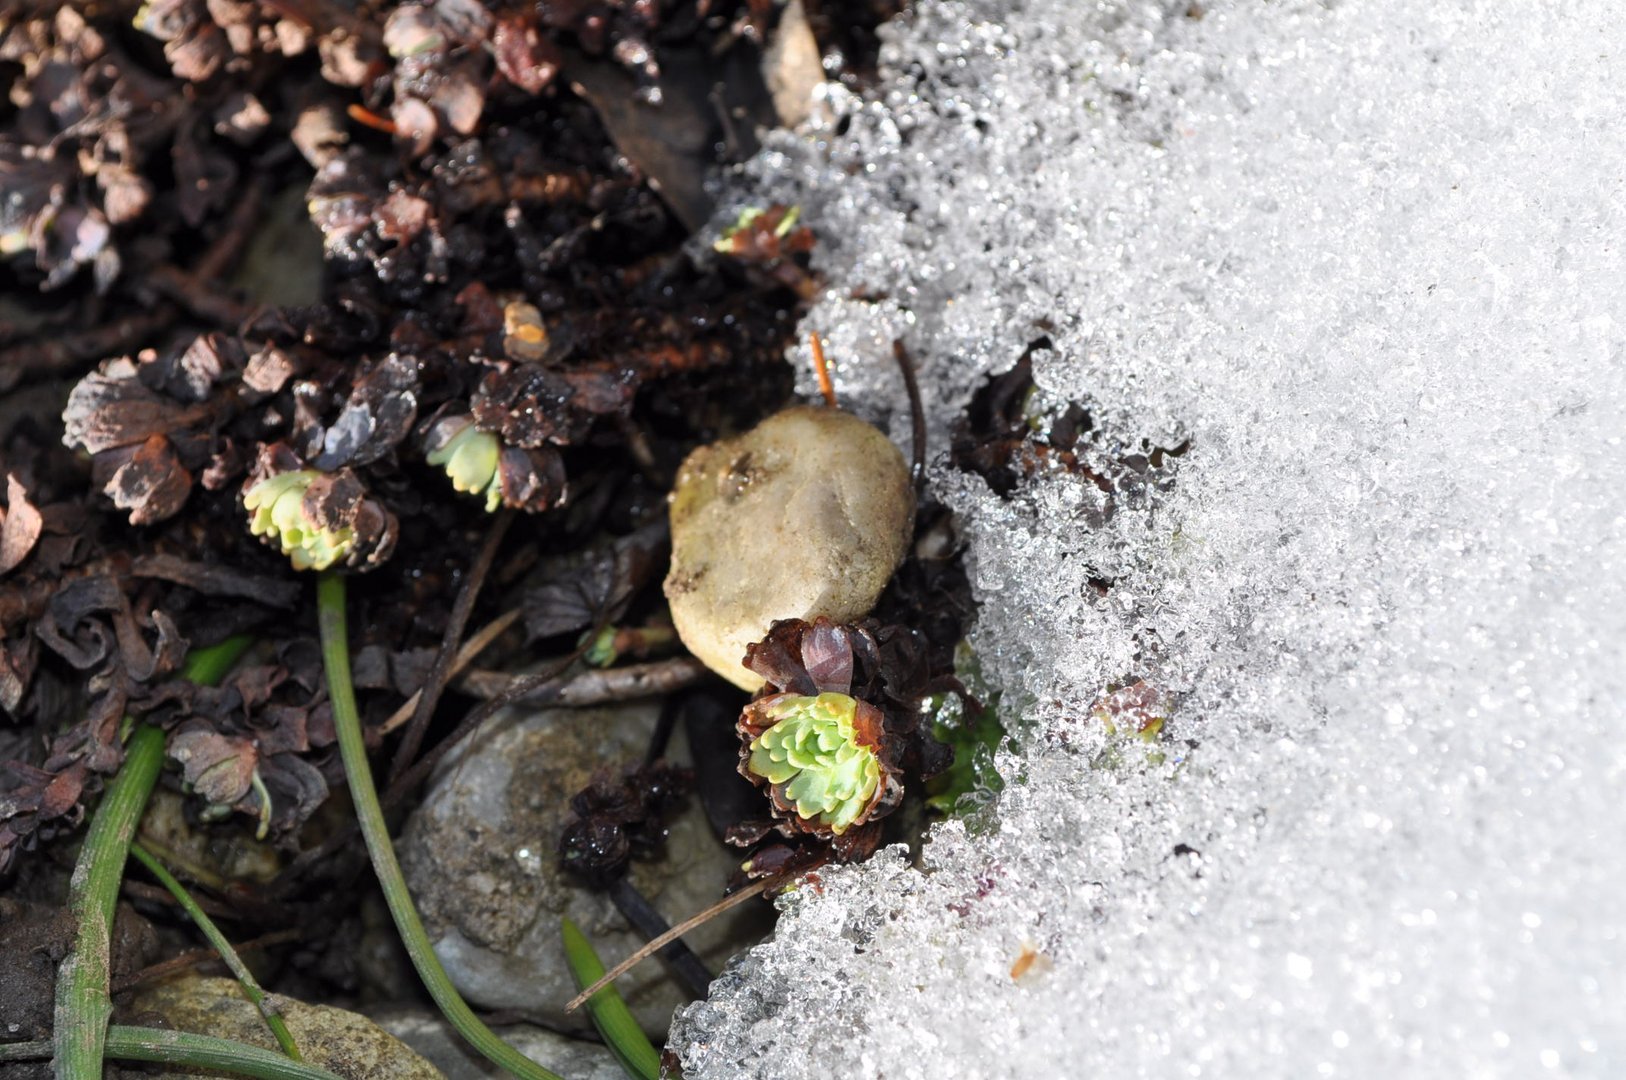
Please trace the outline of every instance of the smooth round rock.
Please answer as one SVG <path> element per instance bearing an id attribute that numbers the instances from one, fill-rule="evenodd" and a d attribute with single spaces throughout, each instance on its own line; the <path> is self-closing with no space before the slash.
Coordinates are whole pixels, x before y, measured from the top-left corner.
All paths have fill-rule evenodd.
<path id="1" fill-rule="evenodd" d="M 304 1060 L 350 1080 L 440 1080 L 442 1074 L 434 1065 L 364 1016 L 329 1006 L 314 1006 L 276 994 L 276 1004 Z M 236 980 L 187 975 L 138 990 L 131 1007 L 131 1015 L 146 1024 L 157 1013 L 171 1029 L 243 1042 L 275 1051 L 279 1047 L 258 1009 L 245 996 Z M 165 1078 L 220 1074 L 162 1071 L 148 1074 Z"/>
<path id="2" fill-rule="evenodd" d="M 658 716 L 658 705 L 590 709 L 508 710 L 440 765 L 424 801 L 408 821 L 401 843 L 403 868 L 436 951 L 455 985 L 474 1005 L 495 1010 L 517 1010 L 585 1031 L 592 1025 L 584 1009 L 567 1016 L 562 1008 L 577 990 L 565 962 L 560 935 L 560 917 L 567 914 L 582 928 L 608 967 L 644 944 L 606 896 L 580 885 L 560 868 L 557 845 L 572 796 L 588 784 L 596 770 L 642 760 Z M 673 925 L 715 903 L 741 855 L 718 842 L 694 796 L 672 821 L 661 858 L 632 862 L 631 881 Z M 674 1009 L 691 998 L 654 957 L 616 981 L 639 1023 L 654 1037 L 663 1038 Z M 771 924 L 771 913 L 745 905 L 703 925 L 684 939 L 714 972 L 735 952 L 759 940 Z M 669 749 L 669 760 L 686 761 L 687 748 L 679 734 Z"/>
<path id="3" fill-rule="evenodd" d="M 664 585 L 675 626 L 686 647 L 707 666 L 746 691 L 758 690 L 763 680 L 741 664 L 748 644 L 761 640 L 775 620 L 824 616 L 843 623 L 868 615 L 905 554 L 912 534 L 915 500 L 909 468 L 901 453 L 881 431 L 849 413 L 826 407 L 794 407 L 778 412 L 748 433 L 699 448 L 684 461 L 671 497 L 672 564 Z"/>

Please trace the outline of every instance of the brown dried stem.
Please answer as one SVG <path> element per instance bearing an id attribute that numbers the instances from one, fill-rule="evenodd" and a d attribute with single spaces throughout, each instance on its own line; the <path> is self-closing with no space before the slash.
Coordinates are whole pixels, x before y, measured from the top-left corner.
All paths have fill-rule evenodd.
<path id="1" fill-rule="evenodd" d="M 535 676 L 518 677 L 484 670 L 471 671 L 458 681 L 458 688 L 473 696 L 488 699 L 488 706 L 518 702 L 565 707 L 584 707 L 668 694 L 699 682 L 708 673 L 703 664 L 688 655 L 661 661 L 580 673 L 568 679 L 540 679 Z"/>
<path id="2" fill-rule="evenodd" d="M 923 405 L 913 362 L 900 338 L 893 341 L 894 357 L 900 368 L 904 381 L 910 409 L 912 454 L 912 476 L 917 494 L 923 489 L 925 480 L 925 461 L 927 450 L 927 440 Z"/>
<path id="3" fill-rule="evenodd" d="M 833 408 L 837 407 L 837 398 L 820 337 L 817 332 L 811 332 L 810 337 L 814 366 L 821 392 L 828 407 Z"/>
<path id="4" fill-rule="evenodd" d="M 392 762 L 389 779 L 392 783 L 401 776 L 417 756 L 434 710 L 442 695 L 476 599 L 514 515 L 512 510 L 504 509 L 495 517 L 459 591 L 443 634 L 443 638 L 430 671 L 418 693 L 418 700 Z"/>
<path id="5" fill-rule="evenodd" d="M 580 993 L 565 1006 L 565 1012 L 572 1012 L 607 985 L 641 961 L 683 935 L 713 918 L 766 891 L 784 884 L 785 876 L 780 876 L 761 880 L 727 897 L 668 931 L 651 940 Z"/>
<path id="6" fill-rule="evenodd" d="M 128 316 L 94 329 L 75 333 L 55 334 L 43 339 L 28 341 L 0 351 L 0 394 L 8 391 L 19 383 L 54 374 L 73 371 L 83 365 L 110 355 L 132 352 L 174 323 L 179 311 L 171 304 L 161 304 L 146 312 Z"/>
<path id="7" fill-rule="evenodd" d="M 448 677 L 459 675 L 488 646 L 519 619 L 522 613 L 521 609 L 515 608 L 499 616 L 468 638 L 459 650 L 450 667 Z M 379 727 L 379 734 L 384 735 L 395 731 L 411 719 L 422 694 L 421 690 L 417 691 Z"/>
<path id="8" fill-rule="evenodd" d="M 219 959 L 215 949 L 201 946 L 142 969 L 112 985 L 112 992 L 116 995 L 150 982 L 161 980 L 179 972 Z M 301 928 L 288 928 L 263 935 L 235 946 L 238 955 L 298 940 L 304 935 Z M 132 884 L 139 884 L 144 889 L 150 889 L 168 896 L 167 892 L 156 886 L 126 882 L 126 890 Z"/>

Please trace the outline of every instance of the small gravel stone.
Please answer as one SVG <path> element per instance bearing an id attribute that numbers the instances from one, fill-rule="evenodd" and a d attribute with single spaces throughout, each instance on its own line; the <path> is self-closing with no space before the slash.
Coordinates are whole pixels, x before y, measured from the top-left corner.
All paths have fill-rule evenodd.
<path id="1" fill-rule="evenodd" d="M 584 930 L 608 966 L 644 944 L 607 897 L 578 884 L 560 868 L 557 845 L 572 796 L 586 786 L 597 768 L 615 768 L 642 759 L 658 717 L 658 706 L 645 704 L 601 709 L 562 709 L 503 713 L 464 750 L 452 753 L 436 774 L 424 802 L 408 821 L 402 841 L 403 867 L 437 953 L 457 988 L 477 1007 L 526 1011 L 584 1031 L 591 1027 L 584 1011 L 565 1016 L 561 1008 L 576 992 L 560 942 L 560 917 L 567 914 Z M 632 883 L 673 924 L 715 903 L 740 856 L 717 841 L 696 798 L 673 819 L 661 858 L 632 864 Z M 641 1025 L 662 1039 L 674 1009 L 690 999 L 654 958 L 616 982 Z M 698 928 L 685 940 L 714 971 L 766 929 L 769 913 L 747 904 Z M 687 761 L 687 747 L 678 736 L 671 747 L 671 759 Z"/>

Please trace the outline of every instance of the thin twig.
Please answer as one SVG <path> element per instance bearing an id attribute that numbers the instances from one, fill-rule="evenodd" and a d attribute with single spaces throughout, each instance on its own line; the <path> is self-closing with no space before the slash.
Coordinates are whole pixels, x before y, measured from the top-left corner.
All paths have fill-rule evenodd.
<path id="1" fill-rule="evenodd" d="M 520 609 L 516 608 L 502 614 L 470 637 L 459 650 L 450 667 L 448 678 L 461 674 L 476 657 L 498 637 L 518 620 L 522 613 Z M 387 735 L 410 721 L 421 697 L 421 690 L 416 692 L 377 729 L 380 735 Z"/>
<path id="2" fill-rule="evenodd" d="M 397 780 L 417 756 L 430 720 L 442 694 L 476 599 L 503 539 L 514 518 L 513 510 L 505 508 L 493 520 L 482 545 L 467 573 L 456 598 L 444 631 L 442 641 L 431 668 L 419 692 L 416 706 L 396 751 L 389 774 L 389 781 Z"/>
<path id="3" fill-rule="evenodd" d="M 223 893 L 230 884 L 223 875 L 218 873 L 177 851 L 163 841 L 142 830 L 136 838 L 154 854 L 170 865 L 177 867 L 196 883 L 204 886 L 218 893 Z"/>
<path id="4" fill-rule="evenodd" d="M 893 352 L 903 377 L 910 409 L 912 454 L 912 477 L 918 495 L 925 483 L 925 461 L 927 450 L 927 437 L 922 400 L 913 363 L 901 339 L 894 339 Z"/>
<path id="5" fill-rule="evenodd" d="M 113 984 L 112 992 L 117 995 L 144 984 L 162 979 L 219 958 L 213 948 L 197 948 L 186 951 L 166 960 L 141 969 L 132 975 Z M 257 951 L 300 939 L 303 935 L 303 929 L 295 927 L 269 933 L 246 941 L 235 947 L 239 955 Z M 165 890 L 140 883 L 160 892 Z"/>
<path id="6" fill-rule="evenodd" d="M 440 741 L 421 757 L 386 789 L 380 800 L 384 809 L 391 809 L 428 777 L 442 758 L 482 725 L 485 720 L 528 690 L 546 684 L 577 660 L 585 649 L 584 645 L 547 668 L 526 678 L 514 693 L 498 696 L 472 709 L 449 735 Z M 276 889 L 277 895 L 284 896 L 315 866 L 344 848 L 355 836 L 360 827 L 353 820 L 335 831 L 314 848 L 301 853 L 279 878 Z M 413 704 L 410 700 L 384 726 L 385 732 L 403 722 L 411 714 L 405 711 Z M 476 635 L 465 648 L 466 653 L 477 644 L 480 635 Z M 518 615 L 517 611 L 501 618 Z"/>
<path id="7" fill-rule="evenodd" d="M 125 880 L 122 885 L 122 892 L 130 897 L 160 904 L 178 906 L 174 898 L 165 889 L 149 883 L 131 880 Z M 243 917 L 240 913 L 218 902 L 204 898 L 195 898 L 196 902 L 211 916 L 220 919 L 238 919 Z"/>
<path id="8" fill-rule="evenodd" d="M 665 756 L 681 710 L 680 699 L 677 695 L 670 695 L 663 704 L 658 717 L 657 722 L 645 751 L 644 765 L 651 765 Z"/>
<path id="9" fill-rule="evenodd" d="M 650 955 L 698 926 L 769 889 L 782 885 L 786 877 L 780 876 L 763 879 L 719 901 L 710 907 L 650 941 L 585 989 L 567 1004 L 564 1011 L 568 1013 L 574 1011 L 600 990 Z"/>
<path id="10" fill-rule="evenodd" d="M 150 341 L 175 322 L 178 315 L 176 307 L 168 303 L 156 305 L 149 311 L 131 315 L 92 329 L 69 333 L 53 334 L 44 338 L 23 342 L 0 351 L 0 392 L 10 391 L 16 384 L 52 374 L 72 371 L 80 366 L 107 356 L 133 352 L 138 346 Z"/>
<path id="11" fill-rule="evenodd" d="M 214 282 L 229 272 L 244 250 L 251 235 L 262 222 L 261 207 L 268 189 L 268 180 L 263 176 L 256 176 L 235 205 L 221 232 L 210 244 L 207 250 L 191 272 L 194 277 L 206 283 Z"/>
<path id="12" fill-rule="evenodd" d="M 694 684 L 704 678 L 708 670 L 698 660 L 684 656 L 656 662 L 583 672 L 566 679 L 537 679 L 529 676 L 519 677 L 483 670 L 470 671 L 459 680 L 457 687 L 475 697 L 513 703 L 567 707 L 585 707 L 667 694 Z"/>
<path id="13" fill-rule="evenodd" d="M 608 893 L 618 910 L 646 940 L 651 940 L 670 930 L 670 926 L 661 914 L 627 877 L 622 877 L 609 886 Z M 681 940 L 674 940 L 660 951 L 660 955 L 687 990 L 697 998 L 705 998 L 712 978 L 711 972 L 687 944 Z"/>
<path id="14" fill-rule="evenodd" d="M 585 646 L 531 676 L 520 677 L 508 690 L 496 694 L 469 712 L 452 732 L 427 752 L 387 789 L 383 797 L 385 806 L 391 806 L 413 790 L 427 777 L 440 760 L 498 711 L 526 697 L 529 693 L 556 681 L 560 673 L 576 661 L 584 650 Z M 464 688 L 460 679 L 459 688 Z"/>
<path id="15" fill-rule="evenodd" d="M 222 280 L 241 256 L 252 233 L 262 222 L 261 210 L 268 184 L 263 177 L 257 177 L 248 184 L 222 228 L 203 256 L 190 271 L 171 265 L 154 266 L 147 272 L 146 280 L 160 292 L 198 318 L 226 328 L 237 328 L 247 321 L 253 309 L 228 295 L 222 288 Z"/>
<path id="16" fill-rule="evenodd" d="M 395 124 L 387 118 L 379 115 L 359 104 L 353 103 L 347 106 L 347 114 L 351 119 L 372 129 L 392 136 L 396 135 L 398 130 Z"/>
<path id="17" fill-rule="evenodd" d="M 837 398 L 820 337 L 815 331 L 810 337 L 814 366 L 820 389 L 827 406 L 833 408 L 837 406 Z"/>
<path id="18" fill-rule="evenodd" d="M 158 292 L 179 305 L 196 318 L 219 327 L 233 329 L 240 327 L 248 320 L 254 309 L 222 291 L 220 283 L 170 265 L 152 267 L 145 278 Z"/>

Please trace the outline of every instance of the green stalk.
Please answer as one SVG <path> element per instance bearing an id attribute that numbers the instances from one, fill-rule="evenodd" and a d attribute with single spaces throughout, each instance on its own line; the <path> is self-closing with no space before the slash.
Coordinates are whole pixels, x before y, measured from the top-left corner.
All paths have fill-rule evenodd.
<path id="1" fill-rule="evenodd" d="M 323 570 L 317 584 L 319 624 L 323 655 L 338 742 L 359 825 L 377 877 L 403 943 L 423 983 L 445 1017 L 476 1050 L 491 1061 L 524 1080 L 563 1080 L 505 1043 L 477 1018 L 455 989 L 435 953 L 414 906 L 392 846 L 371 773 L 352 684 L 347 639 L 345 580 L 339 572 Z"/>
<path id="2" fill-rule="evenodd" d="M 200 686 L 215 686 L 223 679 L 253 642 L 253 638 L 247 635 L 238 635 L 226 639 L 212 646 L 190 652 L 182 670 L 182 677 Z"/>
<path id="3" fill-rule="evenodd" d="M 73 951 L 59 969 L 56 986 L 53 1031 L 53 1055 L 57 1080 L 101 1080 L 107 1029 L 112 1010 L 109 988 L 112 924 L 128 849 L 163 764 L 165 737 L 160 729 L 144 724 L 137 727 L 127 743 L 125 762 L 110 782 L 89 827 L 69 887 L 69 909 L 78 926 Z M 182 675 L 195 681 L 221 678 L 248 645 L 248 638 L 234 638 L 190 655 Z"/>
<path id="4" fill-rule="evenodd" d="M 70 910 L 78 927 L 73 951 L 58 971 L 53 1032 L 57 1080 L 97 1080 L 101 1079 L 106 1030 L 113 1009 L 109 992 L 111 931 L 127 850 L 163 763 L 165 736 L 159 728 L 141 724 L 129 740 L 123 765 L 109 784 L 88 831 L 70 883 Z"/>
<path id="5" fill-rule="evenodd" d="M 635 1080 L 658 1080 L 660 1073 L 660 1056 L 638 1024 L 614 985 L 607 985 L 588 999 L 586 1004 L 596 1028 L 629 1077 Z M 600 980 L 605 974 L 604 966 L 586 937 L 569 918 L 562 918 L 562 933 L 566 957 L 579 990 L 585 989 Z"/>
<path id="6" fill-rule="evenodd" d="M 160 861 L 136 842 L 132 842 L 130 852 L 171 894 L 200 930 L 242 986 L 244 993 L 259 1010 L 286 1056 L 294 1061 L 304 1060 L 283 1018 L 223 934 L 182 885 Z"/>
<path id="7" fill-rule="evenodd" d="M 106 1056 L 113 1059 L 156 1063 L 213 1073 L 222 1072 L 263 1080 L 340 1080 L 335 1074 L 322 1068 L 290 1060 L 280 1054 L 255 1046 L 213 1037 L 169 1030 L 113 1025 L 106 1032 Z M 53 1044 L 48 1039 L 31 1042 L 0 1044 L 0 1063 L 46 1059 L 52 1056 Z"/>

